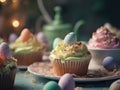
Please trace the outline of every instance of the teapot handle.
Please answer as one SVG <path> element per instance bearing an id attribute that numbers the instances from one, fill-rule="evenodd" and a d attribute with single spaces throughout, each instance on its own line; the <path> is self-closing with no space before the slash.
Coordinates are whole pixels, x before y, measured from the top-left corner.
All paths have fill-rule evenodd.
<path id="1" fill-rule="evenodd" d="M 45 8 L 42 0 L 37 0 L 39 10 L 40 10 L 44 17 L 47 23 L 53 22 L 52 21 L 52 19 Z"/>
<path id="2" fill-rule="evenodd" d="M 73 32 L 77 34 L 78 29 L 82 26 L 84 25 L 85 21 L 84 20 L 81 20 L 77 21 L 77 22 L 74 27 L 73 30 Z"/>

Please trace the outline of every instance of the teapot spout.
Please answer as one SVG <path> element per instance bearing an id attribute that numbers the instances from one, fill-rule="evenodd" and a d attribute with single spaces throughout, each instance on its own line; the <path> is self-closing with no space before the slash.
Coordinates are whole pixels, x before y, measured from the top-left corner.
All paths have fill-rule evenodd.
<path id="1" fill-rule="evenodd" d="M 73 32 L 77 34 L 77 33 L 79 29 L 79 28 L 83 26 L 85 22 L 84 20 L 81 20 L 77 21 L 77 22 L 74 27 L 73 30 Z"/>

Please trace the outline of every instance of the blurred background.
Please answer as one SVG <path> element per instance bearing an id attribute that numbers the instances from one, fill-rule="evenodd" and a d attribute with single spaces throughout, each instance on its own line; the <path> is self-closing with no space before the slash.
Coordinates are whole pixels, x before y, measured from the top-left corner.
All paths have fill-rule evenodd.
<path id="1" fill-rule="evenodd" d="M 84 20 L 85 22 L 83 27 L 79 28 L 78 33 L 80 35 L 80 39 L 82 40 L 86 40 L 86 41 L 91 37 L 92 33 L 92 32 L 96 31 L 97 28 L 103 25 L 107 22 L 111 23 L 111 25 L 116 26 L 114 27 L 120 28 L 120 19 L 119 21 L 120 15 L 119 9 L 120 7 L 120 0 L 43 0 L 44 1 L 40 0 L 43 3 L 44 7 L 51 18 L 53 19 L 53 18 L 55 14 L 54 10 L 53 10 L 55 6 L 61 6 L 62 10 L 62 17 L 65 22 L 72 24 L 73 27 L 77 21 L 80 20 Z M 38 1 L 36 0 L 0 0 L 0 37 L 4 39 L 6 41 L 8 41 L 8 38 L 11 33 L 16 33 L 18 36 L 20 33 L 22 29 L 23 31 L 23 28 L 28 28 L 30 29 L 32 33 L 36 34 L 38 32 L 43 30 L 42 27 L 47 23 L 44 17 L 40 8 L 39 6 L 38 8 Z"/>

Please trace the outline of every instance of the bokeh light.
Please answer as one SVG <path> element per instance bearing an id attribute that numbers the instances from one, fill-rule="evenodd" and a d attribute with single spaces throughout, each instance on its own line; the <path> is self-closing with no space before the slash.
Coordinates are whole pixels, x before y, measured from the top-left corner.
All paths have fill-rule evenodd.
<path id="1" fill-rule="evenodd" d="M 12 22 L 12 26 L 16 28 L 19 27 L 20 23 L 18 20 L 13 20 Z"/>
<path id="2" fill-rule="evenodd" d="M 1 4 L 2 3 L 6 2 L 6 0 L 0 0 Z"/>
<path id="3" fill-rule="evenodd" d="M 16 3 L 18 1 L 16 0 L 12 0 L 13 3 Z"/>

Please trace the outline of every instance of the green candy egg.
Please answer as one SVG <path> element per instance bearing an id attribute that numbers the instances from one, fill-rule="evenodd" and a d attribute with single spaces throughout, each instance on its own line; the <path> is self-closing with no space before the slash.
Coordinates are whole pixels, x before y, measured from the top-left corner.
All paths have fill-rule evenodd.
<path id="1" fill-rule="evenodd" d="M 53 49 L 57 46 L 58 42 L 62 40 L 62 39 L 58 37 L 54 39 L 53 44 Z"/>
<path id="2" fill-rule="evenodd" d="M 43 90 L 61 90 L 60 86 L 54 81 L 50 81 L 44 85 Z"/>
<path id="3" fill-rule="evenodd" d="M 67 34 L 64 39 L 64 43 L 67 44 L 72 44 L 76 42 L 77 40 L 77 35 L 73 32 L 71 32 Z"/>

